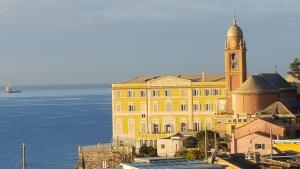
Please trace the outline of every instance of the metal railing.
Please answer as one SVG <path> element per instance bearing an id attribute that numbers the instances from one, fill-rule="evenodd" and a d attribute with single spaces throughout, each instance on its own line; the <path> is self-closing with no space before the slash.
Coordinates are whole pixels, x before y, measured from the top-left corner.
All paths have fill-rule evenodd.
<path id="1" fill-rule="evenodd" d="M 80 152 L 87 151 L 108 151 L 112 150 L 112 143 L 99 143 L 95 145 L 87 145 L 83 146 L 79 145 L 78 147 L 78 151 Z"/>

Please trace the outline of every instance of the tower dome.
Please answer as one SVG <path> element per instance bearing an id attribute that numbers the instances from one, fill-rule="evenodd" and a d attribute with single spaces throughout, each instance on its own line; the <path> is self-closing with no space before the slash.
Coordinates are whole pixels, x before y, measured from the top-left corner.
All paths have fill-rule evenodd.
<path id="1" fill-rule="evenodd" d="M 241 28 L 238 26 L 237 25 L 235 16 L 234 16 L 232 25 L 230 26 L 227 32 L 227 37 L 231 36 L 238 37 L 243 37 L 243 33 Z"/>

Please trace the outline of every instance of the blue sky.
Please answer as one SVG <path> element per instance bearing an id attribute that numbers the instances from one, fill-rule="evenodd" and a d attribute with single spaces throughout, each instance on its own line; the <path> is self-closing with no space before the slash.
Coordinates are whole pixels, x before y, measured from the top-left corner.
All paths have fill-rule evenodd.
<path id="1" fill-rule="evenodd" d="M 0 85 L 9 84 L 59 84 L 82 83 L 104 83 L 121 82 L 138 75 L 194 74 L 199 74 L 203 71 L 210 73 L 224 73 L 223 47 L 227 30 L 232 21 L 233 9 L 236 9 L 238 24 L 243 30 L 248 49 L 247 58 L 248 73 L 255 74 L 261 72 L 274 72 L 275 64 L 283 76 L 287 70 L 288 63 L 295 57 L 300 57 L 300 33 L 299 29 L 300 1 L 296 0 L 263 0 L 242 1 L 237 0 L 86 0 L 0 0 Z"/>

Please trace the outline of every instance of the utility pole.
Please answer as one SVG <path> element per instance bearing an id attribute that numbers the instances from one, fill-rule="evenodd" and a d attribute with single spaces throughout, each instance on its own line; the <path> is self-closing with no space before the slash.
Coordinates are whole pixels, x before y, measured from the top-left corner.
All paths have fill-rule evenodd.
<path id="1" fill-rule="evenodd" d="M 273 158 L 273 143 L 272 134 L 272 130 L 270 130 L 270 144 L 271 150 L 270 155 L 271 161 Z"/>
<path id="2" fill-rule="evenodd" d="M 214 135 L 215 149 L 216 153 L 217 151 L 217 136 L 216 131 L 215 129 Z"/>
<path id="3" fill-rule="evenodd" d="M 205 126 L 205 161 L 207 164 L 207 126 Z"/>
<path id="4" fill-rule="evenodd" d="M 26 169 L 26 159 L 25 155 L 27 154 L 25 154 L 26 148 L 25 150 L 25 145 L 23 142 L 22 147 L 22 169 Z"/>

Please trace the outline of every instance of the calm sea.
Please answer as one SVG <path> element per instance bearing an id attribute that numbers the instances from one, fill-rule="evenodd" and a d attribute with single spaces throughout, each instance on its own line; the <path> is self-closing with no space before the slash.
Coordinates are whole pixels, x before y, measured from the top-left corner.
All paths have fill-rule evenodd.
<path id="1" fill-rule="evenodd" d="M 0 92 L 0 169 L 21 168 L 22 148 L 22 143 L 26 143 L 26 157 L 28 169 L 74 169 L 77 157 L 77 145 L 84 145 L 95 144 L 99 142 L 109 142 L 111 138 L 111 95 L 109 85 L 57 85 L 53 86 L 22 86 L 23 93 L 6 95 L 3 91 Z"/>

